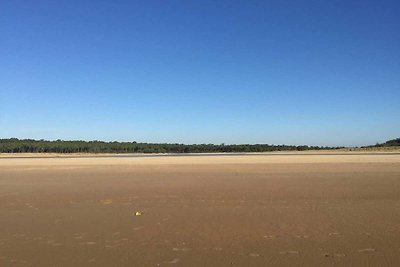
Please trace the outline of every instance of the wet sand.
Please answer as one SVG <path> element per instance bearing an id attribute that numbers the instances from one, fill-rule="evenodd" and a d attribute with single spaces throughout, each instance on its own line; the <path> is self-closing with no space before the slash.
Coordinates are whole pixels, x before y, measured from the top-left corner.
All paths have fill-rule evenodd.
<path id="1" fill-rule="evenodd" d="M 221 156 L 134 158 L 0 158 L 0 266 L 400 266 L 400 154 L 332 155 Z M 135 216 L 136 211 L 141 212 L 141 216 Z"/>

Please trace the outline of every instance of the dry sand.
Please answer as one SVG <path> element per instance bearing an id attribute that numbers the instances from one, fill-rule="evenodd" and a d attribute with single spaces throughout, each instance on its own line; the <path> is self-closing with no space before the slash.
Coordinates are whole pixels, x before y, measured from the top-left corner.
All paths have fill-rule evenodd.
<path id="1" fill-rule="evenodd" d="M 400 266 L 400 154 L 297 155 L 210 156 L 125 158 L 0 158 L 0 266 Z M 141 216 L 135 216 L 136 211 L 142 212 Z"/>

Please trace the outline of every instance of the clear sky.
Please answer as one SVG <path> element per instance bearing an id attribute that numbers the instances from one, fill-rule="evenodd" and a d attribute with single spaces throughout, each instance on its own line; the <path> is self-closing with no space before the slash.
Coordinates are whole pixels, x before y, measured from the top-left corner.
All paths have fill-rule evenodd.
<path id="1" fill-rule="evenodd" d="M 400 1 L 354 1 L 350 0 L 280 1 L 118 1 L 70 1 L 34 1 L 2 0 L 0 6 L 0 137 L 100 140 L 195 143 L 248 143 L 334 145 L 359 145 L 372 144 L 400 136 Z"/>

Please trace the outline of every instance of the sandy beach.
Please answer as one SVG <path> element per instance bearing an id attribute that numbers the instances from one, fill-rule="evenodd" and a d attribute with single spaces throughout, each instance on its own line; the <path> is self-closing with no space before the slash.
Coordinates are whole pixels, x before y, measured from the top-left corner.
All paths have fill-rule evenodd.
<path id="1" fill-rule="evenodd" d="M 102 157 L 66 158 L 53 155 L 48 158 L 11 158 L 0 155 L 0 266 L 396 266 L 400 265 L 400 155 L 396 153 L 331 154 L 305 153 L 282 154 L 244 155 L 141 157 Z"/>

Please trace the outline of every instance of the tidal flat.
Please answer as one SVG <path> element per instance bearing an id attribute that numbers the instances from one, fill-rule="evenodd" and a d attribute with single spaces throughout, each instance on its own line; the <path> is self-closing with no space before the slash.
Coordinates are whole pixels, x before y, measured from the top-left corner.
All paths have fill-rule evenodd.
<path id="1" fill-rule="evenodd" d="M 300 154 L 218 156 L 140 157 L 100 157 L 0 158 L 0 266 L 382 266 L 400 266 L 400 155 L 395 153 L 354 154 L 344 152 L 335 154 Z"/>

